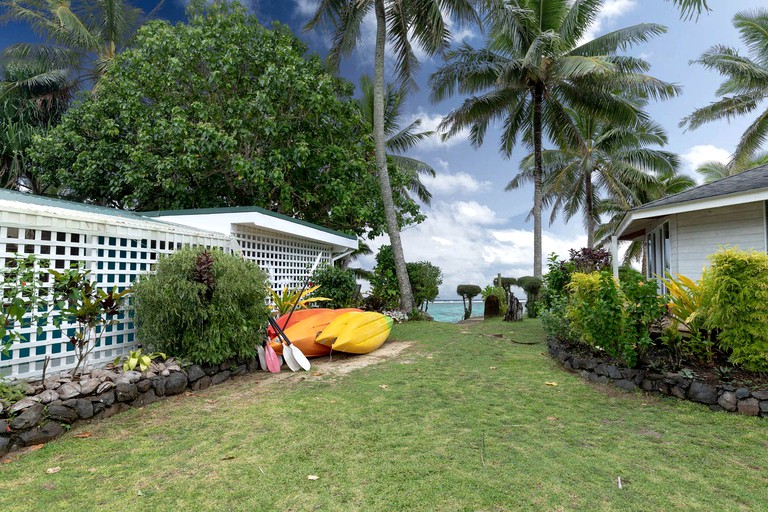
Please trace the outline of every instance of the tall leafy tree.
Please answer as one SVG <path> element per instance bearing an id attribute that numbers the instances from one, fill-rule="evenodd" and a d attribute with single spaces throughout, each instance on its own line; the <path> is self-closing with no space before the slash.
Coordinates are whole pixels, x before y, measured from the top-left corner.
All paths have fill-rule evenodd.
<path id="1" fill-rule="evenodd" d="M 655 179 L 649 172 L 663 173 L 676 170 L 679 164 L 678 155 L 653 147 L 666 145 L 668 138 L 662 127 L 656 123 L 643 119 L 636 123 L 624 126 L 604 122 L 597 118 L 569 111 L 576 129 L 578 145 L 566 146 L 560 149 L 542 151 L 543 173 L 543 206 L 551 208 L 551 222 L 562 212 L 566 221 L 579 214 L 583 215 L 588 247 L 594 248 L 596 226 L 600 223 L 600 200 L 607 197 L 627 201 L 636 189 L 647 189 Z M 507 190 L 518 188 L 524 183 L 532 181 L 534 168 L 534 155 L 528 155 L 521 164 L 521 172 L 507 186 Z"/>
<path id="2" fill-rule="evenodd" d="M 738 163 L 732 161 L 728 163 L 724 163 L 719 161 L 709 161 L 700 165 L 696 170 L 702 177 L 705 183 L 709 183 L 738 173 L 755 167 L 768 164 L 768 151 L 760 151 L 749 159 Z"/>
<path id="3" fill-rule="evenodd" d="M 388 41 L 394 53 L 396 71 L 399 82 L 406 87 L 415 87 L 413 76 L 419 64 L 414 51 L 414 43 L 428 55 L 434 55 L 442 51 L 449 45 L 451 38 L 446 16 L 451 16 L 460 22 L 472 22 L 476 20 L 476 13 L 471 0 L 321 0 L 314 16 L 307 25 L 308 30 L 324 21 L 331 24 L 335 30 L 329 56 L 329 63 L 337 69 L 341 57 L 352 52 L 360 39 L 363 20 L 368 13 L 373 12 L 376 20 L 376 34 L 374 60 L 373 101 L 374 141 L 377 172 L 386 215 L 387 227 L 394 258 L 402 311 L 409 311 L 414 308 L 414 300 L 408 276 L 400 235 L 400 230 L 394 210 L 393 190 L 387 165 L 385 122 L 385 49 Z"/>
<path id="4" fill-rule="evenodd" d="M 402 106 L 408 92 L 402 87 L 397 87 L 392 84 L 387 84 L 385 97 L 384 128 L 386 139 L 385 144 L 389 165 L 395 165 L 409 176 L 408 186 L 400 190 L 400 194 L 407 194 L 407 190 L 415 194 L 424 204 L 429 205 L 431 201 L 432 195 L 420 179 L 420 175 L 436 176 L 435 170 L 425 162 L 401 154 L 415 147 L 422 141 L 434 135 L 434 131 L 418 131 L 422 123 L 421 119 L 415 119 L 406 126 L 401 126 Z M 361 77 L 360 85 L 362 96 L 359 101 L 362 115 L 365 121 L 373 131 L 374 107 L 374 90 L 373 83 L 369 76 L 365 75 Z"/>
<path id="5" fill-rule="evenodd" d="M 60 124 L 45 137 L 36 139 L 31 152 L 43 175 L 71 198 L 126 208 L 149 210 L 253 205 L 362 236 L 382 234 L 385 224 L 371 157 L 374 151 L 370 134 L 351 95 L 352 85 L 328 74 L 317 56 L 305 58 L 307 47 L 283 25 L 268 31 L 240 5 L 221 3 L 189 9 L 190 23 L 150 22 L 139 30 L 134 47 L 121 53 L 107 72 L 97 92 L 68 111 Z M 417 204 L 412 200 L 398 195 L 395 199 L 396 216 L 405 225 L 421 219 Z M 396 171 L 392 183 L 401 188 L 406 178 Z"/>
<path id="6" fill-rule="evenodd" d="M 486 3 L 485 16 L 489 37 L 485 47 L 477 50 L 466 43 L 447 54 L 447 63 L 431 76 L 433 101 L 439 101 L 457 92 L 472 95 L 443 120 L 447 138 L 469 127 L 471 144 L 478 146 L 483 143 L 488 127 L 497 121 L 502 123 L 499 149 L 508 158 L 520 138 L 533 150 L 534 160 L 533 177 L 534 277 L 542 276 L 542 243 L 543 165 L 542 154 L 545 137 L 559 146 L 578 146 L 579 133 L 567 111 L 568 107 L 622 126 L 637 120 L 637 107 L 625 98 L 643 96 L 665 99 L 678 93 L 677 87 L 644 74 L 650 66 L 641 59 L 616 54 L 621 50 L 666 31 L 665 27 L 654 24 L 642 24 L 614 31 L 587 42 L 581 41 L 601 9 L 602 0 L 493 0 Z"/>
<path id="7" fill-rule="evenodd" d="M 725 119 L 729 120 L 756 111 L 760 113 L 742 135 L 732 157 L 732 168 L 744 168 L 745 164 L 762 148 L 768 136 L 768 108 L 764 107 L 768 94 L 768 9 L 759 8 L 752 11 L 738 12 L 733 19 L 733 23 L 737 30 L 751 57 L 740 54 L 738 49 L 724 45 L 714 45 L 693 62 L 719 73 L 726 78 L 715 93 L 720 99 L 696 110 L 681 121 L 680 126 L 695 129 L 706 123 Z"/>

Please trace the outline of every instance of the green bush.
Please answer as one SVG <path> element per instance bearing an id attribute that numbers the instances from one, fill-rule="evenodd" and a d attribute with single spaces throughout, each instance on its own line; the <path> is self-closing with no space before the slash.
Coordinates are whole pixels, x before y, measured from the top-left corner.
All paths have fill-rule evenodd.
<path id="1" fill-rule="evenodd" d="M 574 273 L 568 287 L 571 293 L 570 301 L 567 307 L 567 315 L 574 331 L 584 343 L 592 347 L 603 349 L 611 356 L 621 359 L 630 367 L 637 363 L 638 356 L 637 349 L 640 342 L 625 308 L 625 297 L 618 283 L 608 271 L 588 273 Z"/>
<path id="2" fill-rule="evenodd" d="M 351 269 L 344 269 L 331 265 L 321 265 L 312 275 L 311 280 L 312 284 L 319 286 L 317 294 L 332 300 L 324 303 L 322 307 L 326 307 L 335 309 L 353 307 L 357 305 L 357 299 L 358 289 L 354 273 Z"/>
<path id="3" fill-rule="evenodd" d="M 394 258 L 391 246 L 385 245 L 379 249 L 376 257 L 376 261 L 370 281 L 371 287 L 371 302 L 375 303 L 380 309 L 398 309 L 400 300 L 398 283 L 396 274 Z"/>
<path id="4" fill-rule="evenodd" d="M 625 300 L 624 308 L 626 316 L 628 334 L 632 339 L 639 357 L 643 356 L 652 343 L 650 336 L 650 326 L 660 320 L 666 311 L 663 297 L 659 296 L 656 280 L 648 280 L 642 273 L 630 268 L 621 268 L 620 273 L 620 284 Z"/>
<path id="5" fill-rule="evenodd" d="M 408 276 L 411 286 L 415 305 L 419 310 L 426 311 L 429 303 L 435 300 L 439 292 L 439 287 L 442 283 L 443 279 L 441 269 L 427 261 L 422 261 L 418 262 L 410 262 L 406 264 Z"/>
<path id="6" fill-rule="evenodd" d="M 560 341 L 578 341 L 578 336 L 573 330 L 567 315 L 567 307 L 568 301 L 567 297 L 563 295 L 550 298 L 549 308 L 542 309 L 541 316 L 542 326 L 548 336 L 552 337 Z"/>
<path id="7" fill-rule="evenodd" d="M 706 317 L 705 328 L 719 330 L 717 342 L 720 347 L 731 352 L 729 361 L 748 370 L 762 372 L 768 371 L 768 255 L 756 251 L 746 252 L 728 248 L 710 256 L 711 266 L 702 278 L 702 306 Z"/>
<path id="8" fill-rule="evenodd" d="M 209 252 L 196 248 L 185 248 L 158 261 L 156 273 L 143 276 L 134 284 L 134 302 L 138 339 L 151 351 L 159 351 L 200 364 L 218 364 L 231 357 L 252 357 L 256 355 L 256 344 L 262 339 L 261 330 L 266 320 L 267 279 L 265 273 L 254 264 L 219 250 Z"/>
<path id="9" fill-rule="evenodd" d="M 517 279 L 517 286 L 521 287 L 526 292 L 526 310 L 529 318 L 535 318 L 538 316 L 539 302 L 543 285 L 543 279 L 531 276 L 525 276 Z"/>
<path id="10" fill-rule="evenodd" d="M 548 271 L 543 277 L 543 288 L 541 301 L 542 310 L 550 310 L 553 306 L 554 302 L 559 301 L 567 295 L 566 288 L 570 281 L 575 266 L 573 262 L 558 260 L 557 254 L 553 253 L 549 255 L 548 264 Z"/>

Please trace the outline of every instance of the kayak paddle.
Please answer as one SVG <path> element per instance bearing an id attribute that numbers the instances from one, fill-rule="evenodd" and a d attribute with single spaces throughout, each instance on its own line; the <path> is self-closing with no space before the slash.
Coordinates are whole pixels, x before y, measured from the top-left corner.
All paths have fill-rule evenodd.
<path id="1" fill-rule="evenodd" d="M 265 348 L 265 358 L 268 371 L 275 373 L 279 373 L 281 364 L 276 353 L 269 343 L 266 343 Z"/>
<path id="2" fill-rule="evenodd" d="M 283 346 L 283 355 L 287 365 L 291 371 L 297 371 L 302 368 L 308 371 L 308 360 L 306 369 L 304 365 L 299 363 L 296 356 L 299 355 L 299 358 L 306 360 L 306 358 L 300 350 L 292 344 L 284 332 L 273 318 L 269 317 L 269 323 L 276 332 L 277 333 L 277 337 L 281 342 Z"/>
<path id="3" fill-rule="evenodd" d="M 267 369 L 265 354 L 265 350 L 263 345 L 257 345 L 257 350 L 259 363 L 262 370 L 267 371 L 268 367 Z"/>

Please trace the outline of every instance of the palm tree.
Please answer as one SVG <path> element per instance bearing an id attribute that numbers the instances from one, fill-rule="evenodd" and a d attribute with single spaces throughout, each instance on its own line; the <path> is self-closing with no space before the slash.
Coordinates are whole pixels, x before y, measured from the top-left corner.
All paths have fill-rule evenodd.
<path id="1" fill-rule="evenodd" d="M 489 2 L 485 10 L 489 39 L 485 48 L 477 50 L 466 43 L 447 54 L 448 63 L 431 76 L 433 101 L 440 101 L 458 91 L 472 96 L 443 120 L 447 138 L 468 127 L 472 145 L 482 145 L 488 126 L 493 122 L 502 121 L 500 151 L 508 158 L 520 137 L 533 149 L 534 165 L 532 180 L 534 184 L 533 216 L 534 224 L 534 277 L 542 277 L 541 225 L 543 164 L 542 153 L 544 136 L 559 146 L 578 146 L 579 134 L 566 107 L 622 125 L 634 122 L 638 115 L 637 106 L 624 98 L 643 96 L 666 98 L 678 94 L 678 87 L 642 74 L 650 67 L 641 59 L 616 55 L 617 51 L 665 32 L 665 27 L 653 24 L 643 24 L 617 30 L 580 45 L 581 39 L 594 21 L 601 7 L 601 0 L 572 1 L 568 0 L 499 0 Z M 613 94 L 620 89 L 625 95 Z"/>
<path id="2" fill-rule="evenodd" d="M 680 162 L 676 154 L 650 147 L 665 145 L 668 141 L 666 133 L 660 125 L 644 119 L 632 125 L 618 126 L 569 110 L 578 134 L 578 145 L 555 150 L 542 151 L 543 173 L 543 206 L 551 208 L 551 223 L 555 220 L 559 212 L 564 212 L 566 222 L 576 215 L 583 214 L 588 248 L 594 247 L 595 230 L 600 221 L 599 201 L 603 195 L 620 199 L 629 197 L 634 190 L 647 188 L 655 180 L 648 171 L 659 173 L 676 170 Z M 534 154 L 525 158 L 521 164 L 521 172 L 507 185 L 506 190 L 515 189 L 532 180 L 534 168 Z"/>
<path id="3" fill-rule="evenodd" d="M 700 165 L 696 170 L 703 178 L 705 183 L 709 183 L 738 173 L 755 167 L 768 164 L 768 151 L 761 151 L 748 160 L 737 165 L 733 162 L 725 163 L 718 161 L 709 161 Z"/>
<path id="4" fill-rule="evenodd" d="M 733 23 L 739 32 L 742 40 L 753 57 L 742 56 L 737 49 L 723 45 L 712 46 L 697 59 L 692 61 L 718 72 L 726 78 L 715 93 L 720 99 L 696 110 L 681 121 L 680 126 L 695 129 L 706 123 L 723 119 L 729 120 L 756 110 L 768 96 L 768 9 L 760 8 L 753 11 L 739 12 L 733 17 Z M 768 109 L 764 109 L 742 135 L 732 157 L 732 167 L 741 169 L 762 146 L 768 134 Z"/>
<path id="5" fill-rule="evenodd" d="M 365 16 L 373 10 L 376 22 L 373 93 L 373 113 L 375 156 L 388 231 L 394 257 L 402 310 L 408 312 L 414 309 L 413 296 L 407 272 L 394 205 L 392 189 L 387 165 L 385 124 L 385 88 L 384 69 L 385 45 L 388 40 L 395 53 L 395 66 L 399 83 L 409 89 L 415 87 L 413 75 L 419 65 L 414 52 L 412 40 L 428 55 L 434 55 L 444 50 L 450 43 L 451 37 L 444 14 L 455 17 L 459 22 L 474 22 L 477 16 L 471 0 L 321 0 L 315 14 L 306 26 L 307 30 L 324 21 L 334 25 L 335 32 L 328 58 L 331 66 L 338 69 L 340 58 L 352 52 L 360 38 L 361 27 Z"/>
<path id="6" fill-rule="evenodd" d="M 653 180 L 631 190 L 631 194 L 624 196 L 615 196 L 602 199 L 598 205 L 598 210 L 603 216 L 608 216 L 609 220 L 599 226 L 596 230 L 597 245 L 604 247 L 610 243 L 610 238 L 615 232 L 627 212 L 631 209 L 652 201 L 681 192 L 695 186 L 696 182 L 693 178 L 685 174 L 680 173 L 675 169 L 667 169 L 659 170 L 653 174 Z M 623 262 L 627 266 L 633 261 L 642 261 L 643 270 L 645 270 L 645 254 L 643 241 L 635 241 L 630 243 L 624 255 Z"/>
<path id="7" fill-rule="evenodd" d="M 119 50 L 126 44 L 140 24 L 143 12 L 122 0 L 87 0 L 74 5 L 68 1 L 32 0 L 0 0 L 0 7 L 6 11 L 0 21 L 27 22 L 35 32 L 47 39 L 46 44 L 17 43 L 4 49 L 0 58 L 6 62 L 35 62 L 39 72 L 22 80 L 10 81 L 5 84 L 5 90 L 20 87 L 48 87 L 54 84 L 70 83 L 78 85 L 88 82 L 97 82 Z M 159 8 L 159 3 L 153 13 Z"/>
<path id="8" fill-rule="evenodd" d="M 404 127 L 399 126 L 402 115 L 402 106 L 407 94 L 404 88 L 397 88 L 392 84 L 387 84 L 385 99 L 384 126 L 386 139 L 385 145 L 389 162 L 407 174 L 408 182 L 407 189 L 401 190 L 401 194 L 407 194 L 408 190 L 413 193 L 426 205 L 430 205 L 432 196 L 420 179 L 420 175 L 427 175 L 433 177 L 437 174 L 434 169 L 423 161 L 405 156 L 401 154 L 413 148 L 420 142 L 432 136 L 434 131 L 417 131 L 421 125 L 421 119 L 416 119 Z M 366 124 L 373 130 L 373 81 L 365 74 L 361 79 L 361 88 L 362 96 L 359 101 L 361 113 Z"/>

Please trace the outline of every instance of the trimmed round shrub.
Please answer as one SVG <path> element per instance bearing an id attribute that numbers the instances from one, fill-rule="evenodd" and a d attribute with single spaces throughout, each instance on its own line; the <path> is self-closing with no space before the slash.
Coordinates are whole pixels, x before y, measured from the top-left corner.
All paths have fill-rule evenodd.
<path id="1" fill-rule="evenodd" d="M 334 308 L 332 309 L 352 307 L 357 305 L 358 288 L 354 273 L 351 269 L 344 269 L 330 265 L 322 265 L 312 274 L 311 281 L 313 285 L 319 285 L 320 288 L 316 291 L 315 295 L 331 299 L 330 301 L 324 303 L 323 307 Z"/>
<path id="2" fill-rule="evenodd" d="M 204 365 L 215 365 L 233 357 L 251 358 L 256 355 L 256 346 L 263 336 L 263 326 L 266 322 L 267 276 L 258 266 L 239 257 L 216 250 L 209 251 L 199 248 L 184 248 L 169 256 L 159 259 L 155 273 L 142 276 L 134 285 L 134 308 L 138 339 L 151 351 L 158 351 Z"/>

